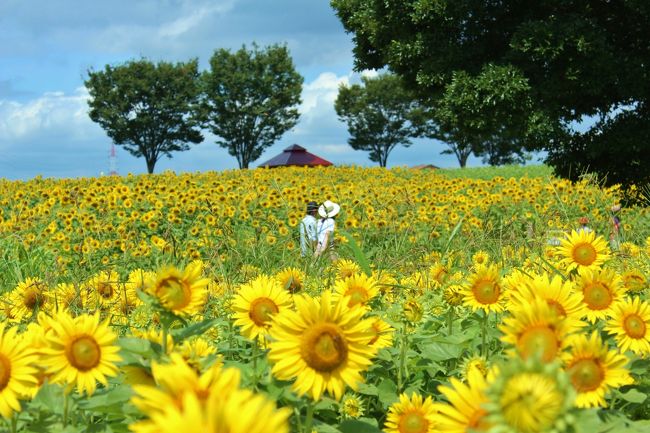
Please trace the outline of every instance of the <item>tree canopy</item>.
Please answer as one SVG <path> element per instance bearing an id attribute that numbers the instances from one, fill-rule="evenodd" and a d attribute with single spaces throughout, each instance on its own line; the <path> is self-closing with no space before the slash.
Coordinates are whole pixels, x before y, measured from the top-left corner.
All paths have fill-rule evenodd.
<path id="1" fill-rule="evenodd" d="M 621 142 L 611 135 L 626 130 L 625 143 L 634 143 L 634 148 L 626 150 L 625 155 L 633 161 L 643 161 L 650 152 L 650 142 L 638 131 L 627 129 L 634 119 L 641 121 L 647 112 L 650 89 L 650 3 L 643 0 L 615 0 L 605 1 L 577 0 L 504 1 L 484 0 L 331 0 L 332 4 L 347 31 L 353 33 L 355 66 L 358 70 L 388 68 L 402 76 L 422 99 L 433 101 L 432 106 L 442 98 L 452 99 L 453 79 L 461 74 L 476 80 L 490 65 L 503 68 L 503 73 L 514 72 L 516 77 L 523 77 L 528 88 L 526 98 L 517 98 L 517 103 L 510 106 L 513 122 L 503 130 L 494 129 L 495 136 L 516 131 L 518 137 L 526 137 L 527 146 L 549 150 L 556 156 L 548 159 L 559 172 L 566 175 L 557 161 L 576 157 L 576 146 L 587 148 L 592 156 L 590 169 L 609 176 L 609 182 L 622 181 L 617 175 L 629 161 L 606 158 L 608 149 L 596 143 Z M 574 123 L 593 117 L 598 120 L 592 129 L 598 132 L 598 141 L 590 134 L 576 133 Z M 506 88 L 499 86 L 485 98 L 500 98 Z M 481 110 L 475 118 L 494 116 L 489 110 Z M 573 166 L 582 164 L 581 160 L 573 160 Z"/>
<path id="2" fill-rule="evenodd" d="M 230 50 L 222 49 L 216 50 L 210 60 L 210 70 L 203 73 L 202 78 L 204 96 L 201 109 L 204 122 L 213 134 L 220 138 L 217 143 L 237 159 L 240 168 L 247 168 L 251 162 L 259 158 L 262 152 L 296 124 L 299 117 L 297 106 L 300 102 L 303 78 L 295 69 L 293 62 L 286 47 L 274 45 L 261 50 L 255 44 L 250 51 L 244 46 L 233 54 Z"/>
<path id="3" fill-rule="evenodd" d="M 421 113 L 413 95 L 409 91 L 405 90 L 399 77 L 389 74 L 384 74 L 373 78 L 362 76 L 362 85 L 356 84 L 349 86 L 343 85 L 339 86 L 339 93 L 335 102 L 335 109 L 340 120 L 346 122 L 350 137 L 348 142 L 353 149 L 369 152 L 369 159 L 382 167 L 386 167 L 388 156 L 395 147 L 400 144 L 407 147 L 411 144 L 410 138 L 418 134 L 418 119 Z"/>
<path id="4" fill-rule="evenodd" d="M 153 63 L 145 59 L 130 61 L 122 65 L 115 66 L 107 65 L 100 71 L 89 71 L 85 85 L 89 92 L 89 117 L 103 128 L 115 144 L 123 146 L 128 152 L 137 157 L 144 157 L 147 165 L 148 172 L 153 173 L 156 162 L 164 155 L 171 158 L 171 152 L 189 150 L 189 143 L 199 143 L 204 141 L 194 114 L 199 99 L 198 68 L 196 60 L 174 64 L 166 62 Z"/>

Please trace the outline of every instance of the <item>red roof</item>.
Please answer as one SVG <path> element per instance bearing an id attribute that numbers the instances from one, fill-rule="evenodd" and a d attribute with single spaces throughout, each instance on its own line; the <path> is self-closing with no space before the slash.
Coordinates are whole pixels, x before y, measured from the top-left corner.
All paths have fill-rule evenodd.
<path id="1" fill-rule="evenodd" d="M 288 147 L 280 154 L 259 165 L 259 167 L 297 166 L 330 166 L 332 163 L 306 151 L 306 149 L 296 144 Z"/>

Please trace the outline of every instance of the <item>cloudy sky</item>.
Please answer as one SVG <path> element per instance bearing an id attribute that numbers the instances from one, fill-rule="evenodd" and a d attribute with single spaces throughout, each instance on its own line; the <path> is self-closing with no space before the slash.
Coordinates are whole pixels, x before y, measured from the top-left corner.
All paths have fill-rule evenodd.
<path id="1" fill-rule="evenodd" d="M 0 0 L 0 177 L 12 179 L 28 179 L 38 175 L 49 177 L 95 176 L 108 171 L 111 140 L 87 115 L 87 93 L 83 83 L 89 69 L 101 69 L 107 64 L 117 64 L 142 57 L 153 60 L 180 61 L 198 57 L 202 69 L 206 68 L 210 56 L 216 48 L 236 49 L 255 42 L 262 46 L 278 43 L 287 44 L 297 69 L 304 77 L 300 122 L 265 152 L 253 166 L 275 155 L 294 142 L 337 164 L 373 165 L 365 153 L 352 150 L 347 144 L 348 135 L 344 124 L 338 121 L 333 106 L 339 84 L 359 81 L 359 74 L 353 72 L 352 43 L 326 0 L 41 0 Z M 206 140 L 188 151 L 178 153 L 171 159 L 163 158 L 156 166 L 156 172 L 169 169 L 179 172 L 237 168 L 236 159 L 214 143 L 214 138 L 206 134 Z M 408 148 L 397 148 L 389 157 L 389 166 L 431 163 L 444 167 L 454 167 L 458 164 L 453 156 L 440 154 L 446 145 L 421 139 Z M 121 174 L 146 172 L 145 162 L 128 154 L 117 146 L 117 167 Z M 479 160 L 470 160 L 470 165 L 479 165 Z"/>

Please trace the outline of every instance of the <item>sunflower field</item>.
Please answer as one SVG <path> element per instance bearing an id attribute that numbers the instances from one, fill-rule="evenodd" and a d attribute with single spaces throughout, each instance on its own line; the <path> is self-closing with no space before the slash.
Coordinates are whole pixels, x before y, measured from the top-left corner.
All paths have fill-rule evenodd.
<path id="1" fill-rule="evenodd" d="M 650 226 L 648 206 L 622 207 L 619 188 L 603 188 L 588 179 L 576 184 L 546 174 L 509 176 L 503 170 L 481 178 L 441 171 L 347 167 L 237 170 L 221 172 L 70 179 L 0 180 L 0 432 L 119 432 L 298 433 L 569 432 L 650 432 Z M 335 257 L 301 257 L 298 228 L 308 202 L 329 200 L 342 205 L 336 220 Z"/>

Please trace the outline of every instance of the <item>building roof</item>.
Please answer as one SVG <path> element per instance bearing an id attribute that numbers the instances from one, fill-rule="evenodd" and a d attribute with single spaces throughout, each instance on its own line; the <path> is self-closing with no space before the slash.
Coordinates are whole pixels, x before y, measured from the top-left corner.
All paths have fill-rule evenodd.
<path id="1" fill-rule="evenodd" d="M 332 163 L 309 152 L 304 147 L 294 144 L 284 149 L 282 153 L 260 164 L 259 167 L 297 166 L 330 166 Z"/>
<path id="2" fill-rule="evenodd" d="M 410 168 L 417 169 L 438 169 L 440 168 L 432 164 L 418 164 L 420 165 L 415 165 Z"/>

